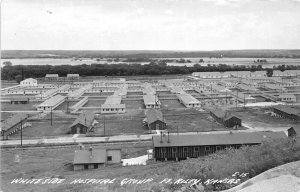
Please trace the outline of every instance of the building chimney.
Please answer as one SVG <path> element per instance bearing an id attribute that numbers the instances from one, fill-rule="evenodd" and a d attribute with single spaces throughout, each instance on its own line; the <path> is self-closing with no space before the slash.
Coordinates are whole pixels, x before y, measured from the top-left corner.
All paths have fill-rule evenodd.
<path id="1" fill-rule="evenodd" d="M 93 157 L 92 151 L 92 147 L 90 147 L 89 149 L 90 155 L 91 160 Z"/>
<path id="2" fill-rule="evenodd" d="M 161 139 L 160 143 L 163 143 L 162 136 L 162 131 L 160 132 L 161 134 Z"/>
<path id="3" fill-rule="evenodd" d="M 170 143 L 169 134 L 169 130 L 168 133 L 168 143 Z"/>

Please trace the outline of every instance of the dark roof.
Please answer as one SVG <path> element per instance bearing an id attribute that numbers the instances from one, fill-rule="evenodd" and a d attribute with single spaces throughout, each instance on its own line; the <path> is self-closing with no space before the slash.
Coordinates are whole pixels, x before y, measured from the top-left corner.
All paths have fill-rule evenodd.
<path id="1" fill-rule="evenodd" d="M 76 125 L 79 123 L 87 127 L 90 127 L 92 124 L 94 120 L 94 113 L 90 111 L 86 111 L 82 113 L 81 113 L 77 119 L 75 120 L 71 126 L 72 128 L 75 124 Z"/>
<path id="2" fill-rule="evenodd" d="M 150 109 L 146 110 L 146 115 L 148 124 L 150 124 L 158 120 L 163 121 L 164 121 L 163 119 L 163 115 L 161 111 L 154 109 Z"/>
<path id="3" fill-rule="evenodd" d="M 224 118 L 225 121 L 235 117 L 236 118 L 240 119 L 240 118 L 234 115 L 230 115 Z"/>
<path id="4" fill-rule="evenodd" d="M 224 111 L 221 109 L 217 109 L 209 111 L 219 118 L 226 120 L 228 120 L 234 117 L 239 118 L 240 120 L 240 118 L 236 116 L 229 113 L 226 113 L 226 111 Z"/>
<path id="5" fill-rule="evenodd" d="M 153 143 L 154 147 L 161 147 L 184 146 L 193 146 L 216 145 L 220 145 L 243 144 L 259 144 L 268 139 L 272 139 L 287 138 L 287 135 L 283 132 L 247 132 L 229 133 L 231 132 L 225 133 L 204 134 L 186 135 L 169 135 L 169 139 L 170 143 L 168 143 L 168 135 L 163 136 L 163 141 L 161 144 L 161 135 L 157 135 L 153 136 Z"/>
<path id="6" fill-rule="evenodd" d="M 279 110 L 288 114 L 291 114 L 295 115 L 300 116 L 300 109 L 292 108 L 288 106 L 280 105 L 276 106 L 275 106 L 272 108 Z"/>
<path id="7" fill-rule="evenodd" d="M 226 115 L 225 111 L 224 111 L 220 109 L 214 109 L 216 110 L 211 110 L 211 114 L 212 113 L 219 118 L 224 118 Z"/>
<path id="8" fill-rule="evenodd" d="M 27 114 L 21 113 L 17 113 L 15 114 L 9 118 L 5 120 L 2 122 L 1 123 L 1 130 L 7 130 L 14 126 L 18 124 L 23 120 L 27 119 L 28 118 Z"/>

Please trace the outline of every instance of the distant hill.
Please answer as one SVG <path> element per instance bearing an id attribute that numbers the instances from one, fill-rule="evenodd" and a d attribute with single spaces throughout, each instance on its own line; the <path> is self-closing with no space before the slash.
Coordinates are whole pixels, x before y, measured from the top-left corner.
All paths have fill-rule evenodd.
<path id="1" fill-rule="evenodd" d="M 106 51 L 96 50 L 2 50 L 2 59 L 19 58 L 74 58 L 92 58 L 111 57 L 142 58 L 184 58 L 207 57 L 218 57 L 241 58 L 300 58 L 300 49 L 294 50 L 283 50 L 277 49 L 279 50 L 227 50 L 205 51 L 164 51 L 156 50 L 152 51 L 148 50 L 130 50 L 118 51 L 110 50 Z"/>

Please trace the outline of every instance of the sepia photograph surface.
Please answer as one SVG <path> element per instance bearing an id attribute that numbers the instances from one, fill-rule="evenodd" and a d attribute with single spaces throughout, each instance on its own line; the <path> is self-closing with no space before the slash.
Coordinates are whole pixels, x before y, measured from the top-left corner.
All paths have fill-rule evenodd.
<path id="1" fill-rule="evenodd" d="M 177 192 L 300 192 L 300 0 L 4 0 L 0 0 L 1 111 L 0 142 L 0 192 Z"/>

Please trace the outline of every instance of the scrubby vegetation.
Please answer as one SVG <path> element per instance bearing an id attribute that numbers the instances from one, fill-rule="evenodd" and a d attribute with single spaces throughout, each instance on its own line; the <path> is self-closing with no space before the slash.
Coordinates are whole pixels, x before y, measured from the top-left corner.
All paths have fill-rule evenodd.
<path id="1" fill-rule="evenodd" d="M 132 63 L 133 64 L 97 64 L 85 65 L 87 64 L 79 65 L 59 65 L 55 66 L 47 65 L 17 65 L 5 64 L 1 71 L 1 80 L 14 80 L 19 81 L 25 78 L 38 78 L 45 77 L 46 74 L 57 74 L 60 76 L 65 76 L 69 73 L 73 73 L 78 74 L 81 76 L 125 76 L 148 75 L 160 75 L 183 74 L 190 74 L 193 72 L 214 72 L 237 71 L 265 71 L 266 69 L 262 68 L 262 65 L 253 65 L 249 66 L 243 65 L 230 65 L 222 64 L 214 65 L 201 66 L 200 64 L 196 64 L 191 67 L 183 66 L 168 66 L 166 61 L 151 61 L 150 63 L 145 65 Z M 274 66 L 272 70 L 291 70 L 300 69 L 300 66 L 284 66 Z"/>
<path id="2" fill-rule="evenodd" d="M 111 186 L 110 190 L 115 191 L 121 190 L 136 191 L 177 191 L 201 191 L 200 189 L 204 187 L 205 192 L 222 190 L 231 188 L 263 172 L 280 165 L 295 161 L 300 160 L 300 148 L 299 137 L 297 142 L 292 140 L 279 140 L 269 141 L 257 146 L 246 146 L 239 149 L 229 149 L 207 156 L 195 159 L 191 159 L 175 163 L 163 162 L 164 168 L 158 165 L 159 169 L 156 169 L 151 172 L 138 173 L 135 178 L 151 178 L 155 177 L 159 182 L 165 178 L 172 178 L 173 182 L 179 179 L 201 179 L 202 185 L 178 184 L 171 183 L 167 184 L 151 183 L 147 185 L 121 187 L 118 185 Z M 235 179 L 236 183 L 232 182 L 224 182 L 224 179 Z M 223 180 L 223 183 L 213 183 L 213 180 Z"/>

